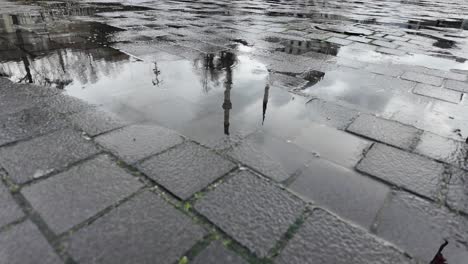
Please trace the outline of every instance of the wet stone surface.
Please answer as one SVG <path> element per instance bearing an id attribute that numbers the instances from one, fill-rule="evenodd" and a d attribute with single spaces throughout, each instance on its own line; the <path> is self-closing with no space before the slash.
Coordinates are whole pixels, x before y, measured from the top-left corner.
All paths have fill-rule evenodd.
<path id="1" fill-rule="evenodd" d="M 389 191 L 388 187 L 370 178 L 322 159 L 315 159 L 307 165 L 307 168 L 288 186 L 291 190 L 319 205 L 329 209 L 342 217 L 350 220 L 360 225 L 364 228 L 370 228 Z"/>
<path id="2" fill-rule="evenodd" d="M 448 186 L 447 201 L 448 205 L 456 210 L 468 213 L 468 173 L 464 170 L 453 169 L 449 185 Z"/>
<path id="3" fill-rule="evenodd" d="M 462 142 L 449 139 L 427 132 L 425 132 L 421 137 L 419 142 L 415 149 L 415 152 L 429 157 L 437 160 L 452 164 L 459 167 L 465 168 L 466 148 L 465 144 Z"/>
<path id="4" fill-rule="evenodd" d="M 102 155 L 91 160 L 87 161 L 53 177 L 32 185 L 23 188 L 21 192 L 31 205 L 42 217 L 55 233 L 60 234 L 98 213 L 107 207 L 115 204 L 138 190 L 142 185 L 137 179 L 120 168 L 107 156 Z"/>
<path id="5" fill-rule="evenodd" d="M 191 263 L 198 264 L 215 264 L 219 263 L 234 264 L 247 264 L 248 262 L 243 259 L 235 253 L 224 247 L 222 243 L 218 241 L 214 241 L 195 258 Z"/>
<path id="6" fill-rule="evenodd" d="M 40 137 L 35 138 L 31 140 L 22 142 L 12 146 L 0 148 L 0 164 L 7 172 L 9 177 L 16 183 L 21 184 L 41 177 L 56 170 L 62 169 L 72 163 L 79 161 L 96 153 L 99 151 L 95 146 L 85 139 L 77 132 L 69 129 L 65 129 Z"/>
<path id="7" fill-rule="evenodd" d="M 83 131 L 87 134 L 91 136 L 95 136 L 115 129 L 120 128 L 128 124 L 129 123 L 112 114 L 104 111 L 96 111 L 95 109 L 81 112 L 68 116 L 74 126 Z"/>
<path id="8" fill-rule="evenodd" d="M 104 147 L 108 149 L 128 163 L 133 163 L 144 158 L 163 151 L 180 143 L 183 141 L 182 137 L 170 130 L 156 125 L 131 125 L 100 136 L 96 138 L 96 141 Z"/>
<path id="9" fill-rule="evenodd" d="M 168 264 L 173 263 L 205 235 L 205 231 L 187 216 L 178 211 L 156 194 L 147 191 L 132 198 L 88 226 L 73 234 L 69 239 L 67 249 L 75 260 L 80 263 L 98 262 L 103 263 L 147 263 L 154 262 Z"/>
<path id="10" fill-rule="evenodd" d="M 191 142 L 187 142 L 166 152 L 146 160 L 137 166 L 140 170 L 158 183 L 183 200 L 190 198 L 192 195 L 206 187 L 211 183 L 235 168 L 235 164 L 223 158 L 210 150 Z"/>
<path id="11" fill-rule="evenodd" d="M 24 222 L 4 231 L 0 232 L 0 255 L 5 263 L 18 264 L 30 264 L 37 263 L 58 264 L 63 263 L 35 225 L 30 221 L 28 220 Z"/>
<path id="12" fill-rule="evenodd" d="M 199 201 L 195 205 L 195 209 L 214 223 L 240 243 L 245 246 L 260 257 L 265 257 L 268 253 L 296 220 L 305 208 L 305 203 L 285 190 L 281 189 L 269 182 L 249 172 L 244 171 L 236 175 L 227 181 L 221 184 L 214 190 L 208 193 Z"/>
<path id="13" fill-rule="evenodd" d="M 431 261 L 444 239 L 449 239 L 449 244 L 444 250 L 444 255 L 448 263 L 461 264 L 465 262 L 468 256 L 468 250 L 466 246 L 456 241 L 467 241 L 467 228 L 468 224 L 467 219 L 462 216 L 450 212 L 445 208 L 439 205 L 433 204 L 410 194 L 397 192 L 387 203 L 379 216 L 377 231 L 377 235 L 382 237 L 387 240 L 394 243 L 418 259 L 426 263 Z"/>
<path id="14" fill-rule="evenodd" d="M 414 154 L 409 153 L 395 148 L 380 144 L 375 144 L 366 154 L 363 160 L 355 167 L 360 171 L 381 179 L 397 186 L 402 187 L 417 193 L 433 199 L 438 199 L 443 178 L 444 169 L 443 165 L 427 158 Z"/>
<path id="15" fill-rule="evenodd" d="M 18 206 L 9 192 L 8 188 L 2 184 L 0 184 L 0 212 L 1 210 L 0 219 L 0 228 L 24 216 L 24 214 L 19 206 Z"/>
<path id="16" fill-rule="evenodd" d="M 305 221 L 303 225 L 288 243 L 286 247 L 275 260 L 275 263 L 292 263 L 290 264 L 308 263 L 311 259 L 320 263 L 390 263 L 414 263 L 397 249 L 387 244 L 382 244 L 378 238 L 355 226 L 351 225 L 326 211 L 322 209 L 315 209 Z"/>

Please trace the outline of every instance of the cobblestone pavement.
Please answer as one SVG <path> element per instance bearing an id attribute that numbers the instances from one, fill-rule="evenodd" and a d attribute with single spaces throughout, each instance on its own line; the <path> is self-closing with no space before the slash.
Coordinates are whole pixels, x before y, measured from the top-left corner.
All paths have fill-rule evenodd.
<path id="1" fill-rule="evenodd" d="M 468 90 L 468 21 L 468 6 L 463 0 L 407 1 L 225 1 L 151 0 L 101 1 L 0 1 L 0 79 L 0 264 L 99 263 L 159 264 L 214 263 L 430 263 L 445 238 L 449 243 L 442 253 L 449 264 L 466 264 L 468 259 L 468 174 L 467 169 L 468 105 L 465 97 Z"/>

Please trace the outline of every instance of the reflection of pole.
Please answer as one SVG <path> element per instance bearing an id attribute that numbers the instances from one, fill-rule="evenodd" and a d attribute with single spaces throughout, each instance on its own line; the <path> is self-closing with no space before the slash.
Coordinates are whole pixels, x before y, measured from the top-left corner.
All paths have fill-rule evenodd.
<path id="1" fill-rule="evenodd" d="M 18 43 L 18 44 L 22 50 L 20 51 L 22 55 L 21 58 L 23 62 L 26 72 L 26 77 L 25 75 L 24 79 L 27 79 L 29 83 L 33 83 L 32 74 L 31 76 L 30 68 L 30 64 L 25 54 L 24 53 L 24 41 L 22 33 L 20 30 L 16 30 L 16 36 Z M 18 20 L 19 19 L 15 16 L 13 16 L 13 21 L 15 25 L 19 23 Z"/>
<path id="2" fill-rule="evenodd" d="M 26 71 L 26 74 L 25 79 L 26 77 L 29 83 L 33 83 L 32 74 L 31 76 L 30 68 L 30 64 L 26 56 L 23 56 L 21 57 Z"/>
<path id="3" fill-rule="evenodd" d="M 232 86 L 232 70 L 230 66 L 229 65 L 225 68 L 226 70 L 226 79 L 225 84 L 224 101 L 222 106 L 224 110 L 224 133 L 225 135 L 229 135 L 229 124 L 230 126 L 229 120 L 230 110 L 232 109 L 232 105 L 230 97 L 230 94 Z"/>
<path id="4" fill-rule="evenodd" d="M 263 106 L 262 125 L 264 124 L 266 113 L 268 103 L 269 95 L 269 90 L 270 88 L 268 83 L 265 87 L 264 91 Z"/>

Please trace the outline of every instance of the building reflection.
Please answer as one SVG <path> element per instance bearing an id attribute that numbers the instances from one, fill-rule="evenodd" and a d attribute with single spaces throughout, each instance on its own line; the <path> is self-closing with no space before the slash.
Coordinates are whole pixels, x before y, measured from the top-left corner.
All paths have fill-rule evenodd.
<path id="1" fill-rule="evenodd" d="M 285 52 L 289 54 L 298 55 L 306 53 L 311 51 L 324 54 L 336 56 L 341 46 L 335 44 L 324 41 L 316 40 L 307 41 L 291 40 L 286 40 L 281 43 L 285 46 L 282 48 L 278 48 L 277 51 Z"/>

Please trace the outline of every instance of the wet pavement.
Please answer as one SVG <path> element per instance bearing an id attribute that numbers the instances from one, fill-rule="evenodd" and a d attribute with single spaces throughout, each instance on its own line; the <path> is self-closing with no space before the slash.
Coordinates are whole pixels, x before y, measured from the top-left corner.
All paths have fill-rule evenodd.
<path id="1" fill-rule="evenodd" d="M 449 242 L 443 253 L 449 264 L 465 264 L 468 259 L 467 111 L 468 71 L 468 5 L 461 0 L 353 1 L 184 1 L 180 0 L 72 1 L 0 1 L 0 198 L 0 256 L 1 263 L 79 263 L 225 263 L 429 263 L 446 238 Z"/>

